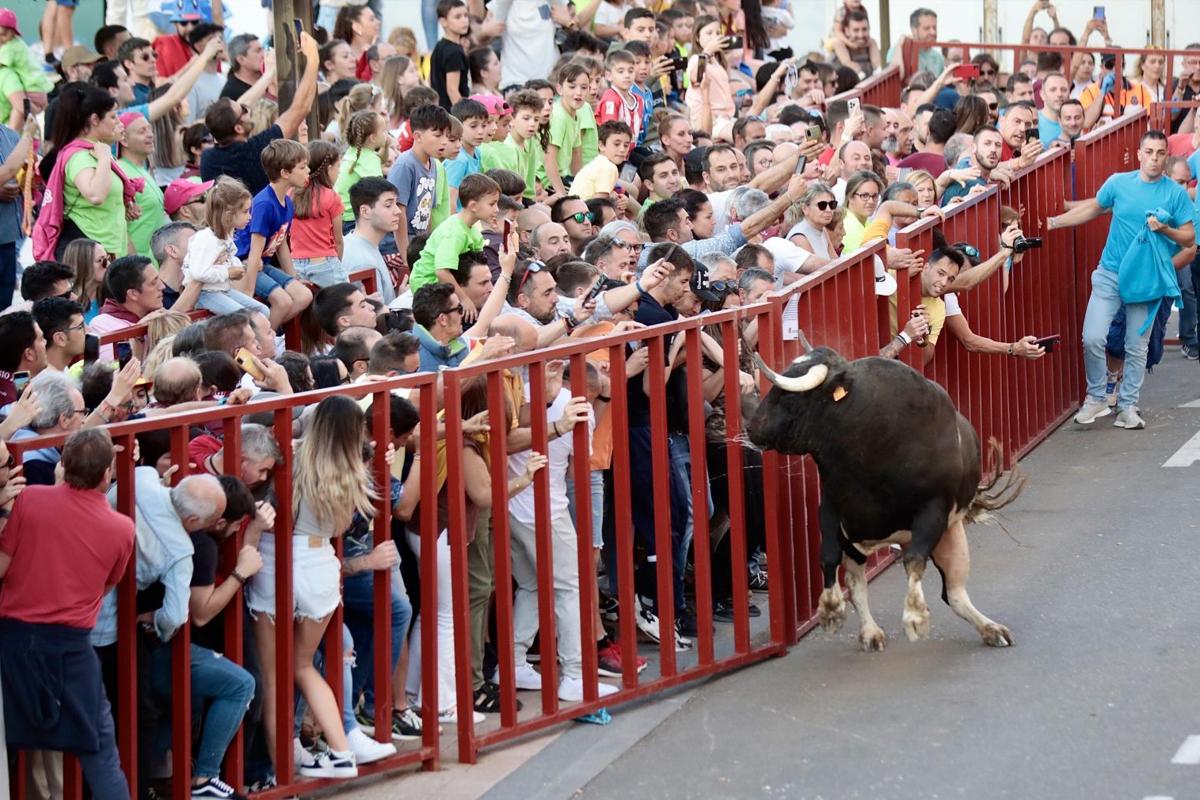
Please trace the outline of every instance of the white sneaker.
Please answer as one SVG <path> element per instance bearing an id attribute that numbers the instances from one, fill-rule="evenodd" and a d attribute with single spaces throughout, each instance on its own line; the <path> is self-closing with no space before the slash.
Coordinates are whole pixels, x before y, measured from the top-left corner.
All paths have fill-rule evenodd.
<path id="1" fill-rule="evenodd" d="M 295 767 L 298 769 L 305 766 L 315 766 L 317 759 L 315 754 L 304 747 L 299 737 L 293 738 L 293 759 Z"/>
<path id="2" fill-rule="evenodd" d="M 515 670 L 515 685 L 518 690 L 539 691 L 542 687 L 542 678 L 539 672 L 526 662 L 518 666 Z"/>
<path id="3" fill-rule="evenodd" d="M 1136 406 L 1131 406 L 1127 408 L 1120 410 L 1113 426 L 1130 430 L 1137 430 L 1145 428 L 1145 421 L 1141 418 Z"/>
<path id="4" fill-rule="evenodd" d="M 299 766 L 298 771 L 302 776 L 320 778 L 349 778 L 356 777 L 358 773 L 354 752 L 348 751 L 341 752 L 331 750 L 313 755 L 315 763 Z"/>
<path id="5" fill-rule="evenodd" d="M 1083 405 L 1074 418 L 1075 423 L 1083 425 L 1090 425 L 1097 419 L 1109 415 L 1112 411 L 1104 400 L 1093 398 L 1088 396 Z"/>
<path id="6" fill-rule="evenodd" d="M 355 757 L 357 764 L 367 764 L 384 759 L 395 754 L 397 750 L 393 744 L 379 742 L 366 735 L 360 728 L 355 728 L 347 734 L 348 745 Z"/>
<path id="7" fill-rule="evenodd" d="M 457 705 L 445 711 L 439 713 L 438 717 L 439 723 L 452 724 L 458 724 Z M 480 725 L 486 721 L 486 717 L 483 713 L 472 711 L 472 718 L 475 725 Z"/>
<path id="8" fill-rule="evenodd" d="M 567 702 L 579 702 L 584 700 L 584 686 L 581 678 L 573 677 L 564 677 L 560 682 L 558 689 L 558 699 Z M 610 696 L 618 691 L 616 687 L 600 682 L 598 686 L 598 697 Z"/>

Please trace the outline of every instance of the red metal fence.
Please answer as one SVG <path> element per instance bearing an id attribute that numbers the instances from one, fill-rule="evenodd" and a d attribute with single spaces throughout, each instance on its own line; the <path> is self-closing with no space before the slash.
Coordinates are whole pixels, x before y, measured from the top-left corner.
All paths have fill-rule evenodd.
<path id="1" fill-rule="evenodd" d="M 613 431 L 625 432 L 631 410 L 624 391 L 631 342 L 647 347 L 651 363 L 662 363 L 676 336 L 683 335 L 687 364 L 702 363 L 701 329 L 713 334 L 726 364 L 733 365 L 750 337 L 767 363 L 779 369 L 801 353 L 791 331 L 798 325 L 815 344 L 833 346 L 848 358 L 875 355 L 891 327 L 890 304 L 874 295 L 874 260 L 886 252 L 881 241 L 769 296 L 764 303 L 443 372 L 445 407 L 444 457 L 446 465 L 460 761 L 473 761 L 480 750 L 584 714 L 781 654 L 815 623 L 815 600 L 821 588 L 816 470 L 809 459 L 762 453 L 763 536 L 772 575 L 764 622 L 751 623 L 745 569 L 732 570 L 734 625 L 728 640 L 713 634 L 711 533 L 706 513 L 694 515 L 695 603 L 699 633 L 694 651 L 677 655 L 672 644 L 673 608 L 662 603 L 657 665 L 640 677 L 635 667 L 633 492 L 653 492 L 656 551 L 670 553 L 668 399 L 662 371 L 650 371 L 651 486 L 632 485 L 630 441 L 622 434 L 612 440 L 619 634 L 624 669 L 618 693 L 601 699 L 596 674 L 596 577 L 591 568 L 590 478 L 587 459 L 576 459 L 574 469 L 584 701 L 565 706 L 554 692 L 556 668 L 552 652 L 542 659 L 543 691 L 536 708 L 516 709 L 510 524 L 505 514 L 493 515 L 497 637 L 503 710 L 477 730 L 471 721 L 472 698 L 463 461 L 462 390 L 469 381 L 484 381 L 488 397 L 493 508 L 507 508 L 507 438 L 511 435 L 503 397 L 511 374 L 523 375 L 531 409 L 546 408 L 548 362 L 568 361 L 570 394 L 585 396 L 587 354 L 606 350 L 611 373 Z M 1081 383 L 1079 330 L 1087 277 L 1102 233 L 1056 231 L 1012 269 L 1007 293 L 1001 271 L 959 299 L 976 333 L 1005 342 L 1027 334 L 1063 336 L 1060 348 L 1036 362 L 969 352 L 945 332 L 925 373 L 942 384 L 983 437 L 998 437 L 1010 463 L 1055 427 L 1076 404 Z M 1107 173 L 1129 168 L 1129 154 L 1147 120 L 1143 112 L 1081 138 L 1073 151 L 1051 150 L 1012 182 L 949 209 L 945 222 L 923 221 L 897 234 L 897 245 L 930 249 L 933 226 L 941 224 L 949 242 L 970 241 L 985 258 L 997 251 L 1001 203 L 1018 208 L 1027 235 L 1045 234 L 1038 222 L 1062 209 L 1074 169 L 1077 197 L 1090 196 Z M 437 375 L 429 373 L 254 403 L 112 425 L 114 440 L 125 447 L 118 460 L 117 506 L 125 514 L 134 509 L 134 435 L 153 430 L 169 430 L 172 460 L 186 475 L 189 425 L 223 424 L 227 471 L 239 465 L 240 425 L 246 415 L 269 411 L 284 457 L 273 478 L 280 508 L 290 509 L 293 409 L 335 393 L 380 398 L 393 389 L 408 389 L 424 421 L 437 418 Z M 436 769 L 439 752 L 435 567 L 438 526 L 431 503 L 424 503 L 420 520 L 421 604 L 426 611 L 421 636 L 423 740 L 415 747 L 361 769 L 361 775 L 417 765 Z M 123 766 L 132 783 L 137 775 L 135 576 L 132 562 L 119 588 L 118 740 Z M 293 675 L 291 626 L 276 627 L 276 768 L 280 786 L 259 796 L 284 797 L 333 783 L 292 778 Z M 737 402 L 727 404 L 724 458 L 729 477 L 731 564 L 745 566 L 748 554 L 746 483 L 754 478 L 741 435 L 745 424 Z M 190 777 L 192 729 L 186 625 L 173 639 L 173 796 L 185 796 Z M 555 640 L 549 476 L 542 470 L 534 485 L 541 641 L 548 652 Z M 386 740 L 391 710 L 390 589 L 386 570 L 374 575 L 376 731 Z M 705 509 L 712 465 L 707 462 L 700 370 L 688 369 L 686 410 L 693 508 Z M 277 515 L 276 595 L 283 608 L 291 601 L 290 514 Z M 226 656 L 241 663 L 241 602 L 226 612 Z M 435 424 L 424 424 L 416 447 L 424 464 L 437 463 L 439 448 Z M 920 300 L 920 277 L 900 276 L 897 303 L 902 315 Z M 545 414 L 530 415 L 532 449 L 545 453 L 551 431 Z M 223 775 L 234 786 L 244 785 L 240 741 L 227 754 Z M 381 499 L 373 526 L 378 542 L 390 536 L 390 507 Z M 671 596 L 671 559 L 661 558 L 656 575 L 659 597 Z M 388 429 L 389 404 L 375 401 L 370 412 L 377 438 Z M 66 759 L 67 798 L 83 796 L 78 764 Z M 326 653 L 341 653 L 341 611 L 327 629 Z M 63 436 L 10 444 L 14 452 L 61 444 Z M 722 377 L 726 396 L 739 397 L 738 371 L 729 368 Z M 422 498 L 439 495 L 433 469 L 421 473 Z M 240 541 L 224 543 L 222 575 L 231 571 Z M 388 471 L 378 447 L 372 474 L 386 487 Z M 571 433 L 576 453 L 588 447 L 582 425 Z M 341 673 L 335 667 L 327 677 L 340 704 Z M 23 768 L 14 773 L 16 796 L 24 797 Z M 875 572 L 887 565 L 887 556 L 872 563 Z"/>
<path id="2" fill-rule="evenodd" d="M 891 64 L 880 72 L 865 79 L 852 88 L 826 99 L 826 104 L 839 100 L 847 100 L 858 97 L 863 104 L 881 107 L 896 107 L 899 103 L 900 94 L 903 85 L 900 66 Z"/>

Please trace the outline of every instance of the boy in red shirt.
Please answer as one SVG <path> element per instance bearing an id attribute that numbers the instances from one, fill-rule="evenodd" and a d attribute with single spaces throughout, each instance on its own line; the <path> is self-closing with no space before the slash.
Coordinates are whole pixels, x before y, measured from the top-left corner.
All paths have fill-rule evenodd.
<path id="1" fill-rule="evenodd" d="M 635 79 L 635 56 L 625 50 L 615 50 L 606 57 L 606 79 L 610 86 L 601 97 L 596 115 L 597 125 L 611 120 L 623 122 L 629 126 L 632 133 L 632 142 L 639 141 L 642 126 L 644 110 L 644 100 L 632 90 Z"/>

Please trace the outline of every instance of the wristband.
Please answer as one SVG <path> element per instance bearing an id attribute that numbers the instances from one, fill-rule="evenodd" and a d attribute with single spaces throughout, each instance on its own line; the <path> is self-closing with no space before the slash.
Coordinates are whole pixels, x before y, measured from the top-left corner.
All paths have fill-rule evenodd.
<path id="1" fill-rule="evenodd" d="M 1009 356 L 1013 356 L 1015 355 L 1014 348 L 1014 344 L 1009 343 L 1008 348 L 1008 354 Z"/>
<path id="2" fill-rule="evenodd" d="M 640 276 L 635 279 L 635 286 L 639 292 L 644 293 L 646 291 L 643 286 L 640 280 Z"/>
<path id="3" fill-rule="evenodd" d="M 912 343 L 912 339 L 905 331 L 901 330 L 896 337 L 898 339 L 906 346 L 910 345 Z"/>
<path id="4" fill-rule="evenodd" d="M 231 572 L 230 577 L 236 580 L 243 586 L 245 586 L 248 580 L 247 578 L 243 576 L 235 569 Z"/>

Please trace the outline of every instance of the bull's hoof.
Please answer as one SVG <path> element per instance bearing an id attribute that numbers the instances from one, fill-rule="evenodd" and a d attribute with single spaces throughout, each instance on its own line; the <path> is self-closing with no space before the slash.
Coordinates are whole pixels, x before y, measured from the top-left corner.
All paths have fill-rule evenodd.
<path id="1" fill-rule="evenodd" d="M 1015 645 L 1015 640 L 1010 630 L 1005 626 L 998 623 L 989 623 L 983 627 L 980 631 L 981 636 L 985 644 L 992 647 L 1007 647 Z"/>
<path id="2" fill-rule="evenodd" d="M 845 600 L 839 586 L 835 586 L 822 592 L 819 599 L 819 621 L 823 630 L 830 633 L 838 631 L 846 619 L 847 613 Z"/>
<path id="3" fill-rule="evenodd" d="M 881 652 L 885 649 L 887 638 L 885 633 L 881 628 L 876 625 L 862 627 L 859 638 L 862 647 L 865 652 Z"/>
<path id="4" fill-rule="evenodd" d="M 920 639 L 926 638 L 930 635 L 931 618 L 930 611 L 926 605 L 919 609 L 912 609 L 906 608 L 902 616 L 903 629 L 909 641 L 914 642 Z"/>

